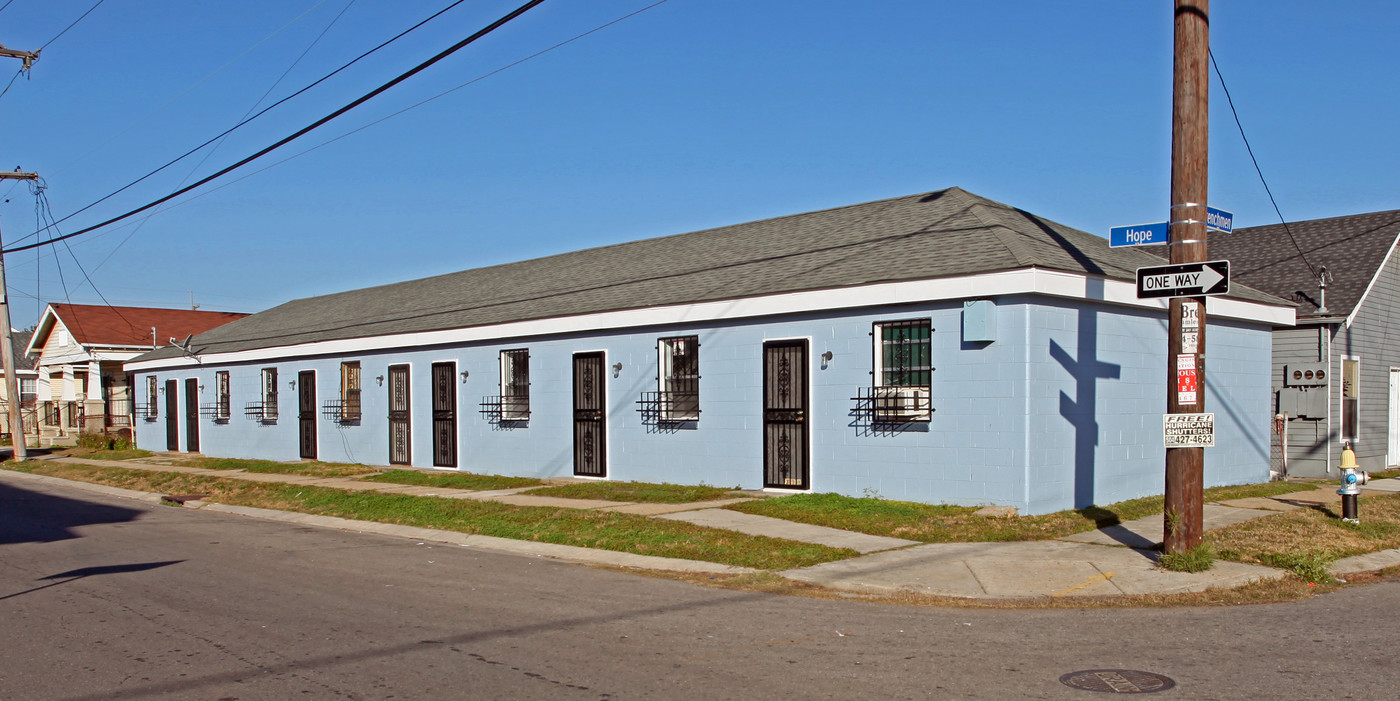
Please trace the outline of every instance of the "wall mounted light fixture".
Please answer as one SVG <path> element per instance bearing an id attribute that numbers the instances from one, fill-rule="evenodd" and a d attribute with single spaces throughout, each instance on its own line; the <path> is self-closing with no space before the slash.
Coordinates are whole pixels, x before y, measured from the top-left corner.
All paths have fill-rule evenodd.
<path id="1" fill-rule="evenodd" d="M 296 388 L 296 380 L 293 380 L 289 381 L 289 388 L 294 389 Z"/>
<path id="2" fill-rule="evenodd" d="M 833 352 L 827 349 L 820 357 L 822 361 L 821 368 L 823 369 L 827 369 L 828 365 L 832 360 L 834 356 Z"/>
<path id="3" fill-rule="evenodd" d="M 619 376 L 623 365 L 621 362 L 616 362 L 612 367 L 613 375 L 615 378 Z"/>
<path id="4" fill-rule="evenodd" d="M 380 375 L 375 378 L 378 385 L 379 386 L 383 386 L 384 379 L 384 375 Z"/>
<path id="5" fill-rule="evenodd" d="M 459 373 L 462 381 L 465 382 L 469 376 L 469 371 L 464 370 Z"/>

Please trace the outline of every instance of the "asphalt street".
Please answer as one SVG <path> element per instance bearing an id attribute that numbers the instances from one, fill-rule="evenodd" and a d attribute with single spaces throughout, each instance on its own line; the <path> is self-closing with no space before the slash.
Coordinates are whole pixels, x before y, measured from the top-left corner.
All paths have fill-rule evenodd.
<path id="1" fill-rule="evenodd" d="M 832 601 L 710 589 L 664 579 L 464 548 L 160 506 L 73 489 L 0 481 L 0 699 L 722 699 L 799 698 L 1098 699 L 1105 694 L 1073 689 L 1057 681 L 1064 673 L 1094 669 L 1142 670 L 1168 676 L 1177 687 L 1142 698 L 1227 699 L 1396 698 L 1392 659 L 1400 639 L 1400 582 L 1389 581 L 1290 604 L 1204 608 L 1113 610 L 977 610 Z"/>

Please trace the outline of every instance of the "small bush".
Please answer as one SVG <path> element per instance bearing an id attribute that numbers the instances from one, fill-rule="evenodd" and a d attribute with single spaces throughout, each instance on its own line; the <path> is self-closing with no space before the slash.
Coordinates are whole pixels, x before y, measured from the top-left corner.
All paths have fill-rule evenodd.
<path id="1" fill-rule="evenodd" d="M 1328 570 L 1332 560 L 1319 553 L 1308 553 L 1267 554 L 1260 558 L 1264 563 L 1271 566 L 1289 570 L 1306 581 L 1321 584 L 1329 583 L 1333 580 Z"/>
<path id="2" fill-rule="evenodd" d="M 1162 554 L 1157 564 L 1163 569 L 1172 571 L 1193 573 L 1207 571 L 1212 567 L 1216 558 L 1216 554 L 1211 546 L 1204 543 L 1183 552 Z"/>

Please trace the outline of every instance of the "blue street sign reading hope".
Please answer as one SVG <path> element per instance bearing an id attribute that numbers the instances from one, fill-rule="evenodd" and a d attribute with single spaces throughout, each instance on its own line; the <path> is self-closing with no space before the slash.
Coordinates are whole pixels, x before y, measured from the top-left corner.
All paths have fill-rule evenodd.
<path id="1" fill-rule="evenodd" d="M 1111 229 L 1110 243 L 1111 247 L 1135 246 L 1139 245 L 1164 244 L 1168 243 L 1168 226 L 1166 221 L 1154 223 L 1129 226 L 1115 227 Z"/>
<path id="2" fill-rule="evenodd" d="M 1169 226 L 1166 221 L 1132 226 L 1113 227 L 1110 231 L 1110 247 L 1117 247 L 1162 244 L 1168 243 L 1169 237 L 1168 232 Z M 1228 233 L 1232 232 L 1234 213 L 1207 206 L 1207 230 Z"/>

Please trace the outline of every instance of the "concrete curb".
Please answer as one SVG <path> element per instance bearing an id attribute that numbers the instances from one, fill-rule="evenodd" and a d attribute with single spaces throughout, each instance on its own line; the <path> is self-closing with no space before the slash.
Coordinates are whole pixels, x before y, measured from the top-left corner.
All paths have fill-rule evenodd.
<path id="1" fill-rule="evenodd" d="M 186 508 L 225 513 L 273 521 L 473 547 L 512 555 L 542 557 L 573 563 L 652 570 L 715 574 L 736 574 L 758 572 L 757 569 L 706 562 L 593 549 L 583 547 L 460 533 L 433 529 L 250 507 L 212 503 L 195 500 L 186 503 Z M 0 469 L 0 478 L 9 477 L 152 503 L 161 503 L 163 495 Z"/>

